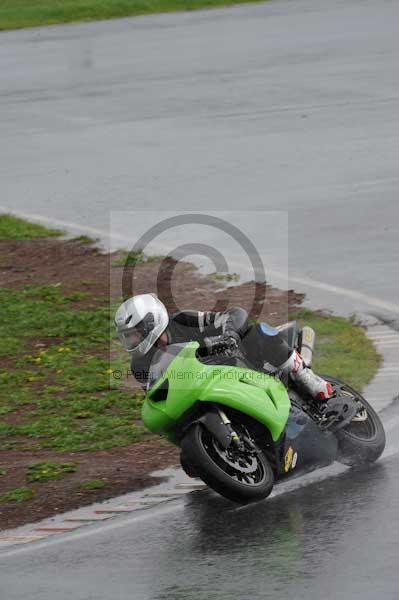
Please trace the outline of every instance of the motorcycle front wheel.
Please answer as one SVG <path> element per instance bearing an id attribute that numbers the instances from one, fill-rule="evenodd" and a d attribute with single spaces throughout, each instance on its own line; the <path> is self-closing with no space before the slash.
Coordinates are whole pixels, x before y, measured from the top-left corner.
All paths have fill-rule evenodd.
<path id="1" fill-rule="evenodd" d="M 360 414 L 347 425 L 336 433 L 338 441 L 338 461 L 349 466 L 359 466 L 363 464 L 368 464 L 376 461 L 384 451 L 386 440 L 384 428 L 378 414 L 362 395 L 348 385 L 336 378 L 327 376 L 323 376 L 326 380 L 331 382 L 339 394 L 347 395 L 353 397 L 362 405 L 363 409 Z"/>
<path id="2" fill-rule="evenodd" d="M 265 455 L 258 448 L 256 452 L 244 441 L 242 449 L 238 450 L 232 444 L 228 449 L 223 448 L 212 434 L 200 423 L 195 423 L 189 430 L 181 442 L 181 449 L 185 461 L 190 463 L 197 476 L 201 478 L 207 485 L 223 496 L 233 501 L 244 504 L 265 498 L 271 493 L 274 483 L 274 477 L 272 469 Z"/>

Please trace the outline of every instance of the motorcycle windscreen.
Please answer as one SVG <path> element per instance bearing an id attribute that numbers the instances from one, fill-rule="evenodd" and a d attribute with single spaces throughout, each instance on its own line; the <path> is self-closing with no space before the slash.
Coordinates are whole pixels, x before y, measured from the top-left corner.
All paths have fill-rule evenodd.
<path id="1" fill-rule="evenodd" d="M 159 349 L 154 355 L 150 368 L 149 373 L 147 387 L 147 391 L 152 388 L 157 381 L 162 377 L 171 363 L 182 351 L 187 344 L 188 343 L 181 343 L 179 344 L 172 344 L 167 346 L 163 349 Z"/>

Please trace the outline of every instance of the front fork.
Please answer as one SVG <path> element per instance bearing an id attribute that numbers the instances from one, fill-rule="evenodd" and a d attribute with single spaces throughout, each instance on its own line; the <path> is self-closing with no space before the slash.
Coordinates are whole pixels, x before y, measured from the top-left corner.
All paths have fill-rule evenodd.
<path id="1" fill-rule="evenodd" d="M 246 429 L 244 427 L 244 432 L 240 437 L 237 433 L 233 428 L 230 420 L 224 412 L 223 410 L 218 407 L 216 409 L 221 419 L 223 424 L 228 430 L 230 434 L 232 444 L 236 450 L 243 451 L 245 450 L 245 446 L 244 441 L 251 450 L 251 453 L 257 454 L 257 448 L 253 443 L 251 438 L 245 433 Z"/>
<path id="2" fill-rule="evenodd" d="M 226 450 L 231 446 L 235 449 L 240 451 L 244 450 L 245 445 L 244 442 L 250 447 L 251 451 L 256 452 L 256 448 L 245 429 L 243 433 L 238 434 L 233 427 L 231 421 L 223 410 L 218 405 L 214 405 L 207 412 L 187 423 L 186 429 L 195 423 L 201 423 L 216 439 L 222 447 Z"/>
<path id="3" fill-rule="evenodd" d="M 240 443 L 240 439 L 238 435 L 233 428 L 230 420 L 224 412 L 224 411 L 217 407 L 217 411 L 220 417 L 222 422 L 226 427 L 228 430 L 230 434 L 232 443 L 237 447 L 238 447 Z"/>

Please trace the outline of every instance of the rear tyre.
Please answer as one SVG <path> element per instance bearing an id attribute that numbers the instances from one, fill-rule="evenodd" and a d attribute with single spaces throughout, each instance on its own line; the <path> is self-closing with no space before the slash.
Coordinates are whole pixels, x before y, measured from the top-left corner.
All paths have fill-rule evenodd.
<path id="1" fill-rule="evenodd" d="M 338 393 L 352 396 L 365 408 L 364 413 L 359 415 L 360 419 L 354 419 L 351 423 L 341 430 L 337 431 L 336 436 L 338 440 L 338 461 L 349 466 L 358 466 L 371 463 L 375 461 L 380 457 L 384 450 L 386 441 L 385 432 L 379 416 L 373 408 L 360 393 L 338 379 L 324 376 L 324 378 L 338 388 Z"/>
<path id="2" fill-rule="evenodd" d="M 181 442 L 182 455 L 189 463 L 197 475 L 210 487 L 223 496 L 233 501 L 244 504 L 265 498 L 273 491 L 274 477 L 272 469 L 266 457 L 259 449 L 257 453 L 252 453 L 250 448 L 244 441 L 244 449 L 239 451 L 232 446 L 225 450 L 211 433 L 200 423 L 195 423 L 189 430 Z M 235 428 L 238 434 L 241 433 Z"/>

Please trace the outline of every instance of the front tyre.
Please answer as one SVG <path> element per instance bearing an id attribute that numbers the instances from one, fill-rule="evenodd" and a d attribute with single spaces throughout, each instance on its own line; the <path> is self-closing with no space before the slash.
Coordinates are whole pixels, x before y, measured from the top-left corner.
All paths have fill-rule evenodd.
<path id="1" fill-rule="evenodd" d="M 223 496 L 236 502 L 244 504 L 265 498 L 271 493 L 274 482 L 273 471 L 265 455 L 259 450 L 254 453 L 252 448 L 244 441 L 243 448 L 239 450 L 231 446 L 225 449 L 221 446 L 213 435 L 200 423 L 195 423 L 189 430 L 181 443 L 182 454 L 192 466 L 196 474 L 210 487 Z"/>
<path id="2" fill-rule="evenodd" d="M 349 466 L 358 466 L 374 462 L 380 457 L 384 450 L 386 441 L 385 432 L 379 416 L 373 408 L 360 393 L 338 379 L 326 376 L 326 379 L 331 382 L 339 394 L 345 394 L 353 397 L 363 406 L 363 411 L 348 425 L 336 433 L 338 441 L 338 461 Z"/>

